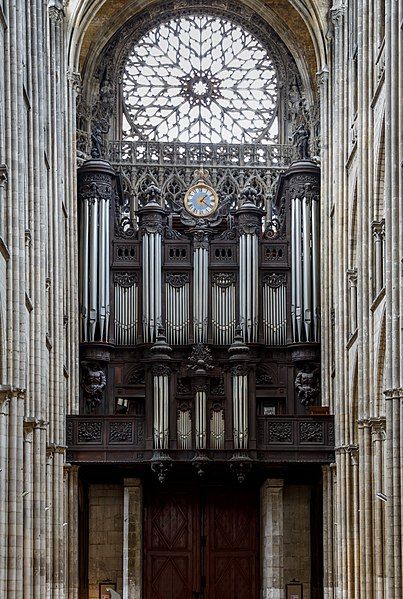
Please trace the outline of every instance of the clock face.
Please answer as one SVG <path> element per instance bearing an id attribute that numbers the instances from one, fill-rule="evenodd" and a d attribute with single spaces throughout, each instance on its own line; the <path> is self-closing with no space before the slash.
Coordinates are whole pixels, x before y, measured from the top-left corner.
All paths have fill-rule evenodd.
<path id="1" fill-rule="evenodd" d="M 185 195 L 184 202 L 185 209 L 191 214 L 196 217 L 205 217 L 214 213 L 218 206 L 218 197 L 215 191 L 209 186 L 203 183 L 198 183 L 190 188 Z"/>

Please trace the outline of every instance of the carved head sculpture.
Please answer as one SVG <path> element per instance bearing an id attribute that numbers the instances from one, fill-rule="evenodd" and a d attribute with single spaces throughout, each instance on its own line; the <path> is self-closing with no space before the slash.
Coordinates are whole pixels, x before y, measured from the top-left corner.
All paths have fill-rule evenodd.
<path id="1" fill-rule="evenodd" d="M 319 395 L 320 385 L 318 368 L 314 365 L 306 363 L 301 366 L 301 369 L 297 375 L 295 381 L 295 386 L 298 398 L 303 406 L 307 407 L 315 403 Z"/>
<path id="2" fill-rule="evenodd" d="M 106 386 L 106 376 L 104 371 L 98 362 L 88 363 L 90 362 L 82 362 L 82 373 L 83 373 L 81 385 L 83 389 L 85 399 L 88 407 L 91 412 L 100 405 L 103 397 L 103 392 Z"/>

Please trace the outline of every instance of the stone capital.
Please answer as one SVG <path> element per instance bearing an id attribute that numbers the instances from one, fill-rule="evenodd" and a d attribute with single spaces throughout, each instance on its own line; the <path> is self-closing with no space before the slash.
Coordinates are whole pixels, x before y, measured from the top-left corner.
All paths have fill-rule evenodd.
<path id="1" fill-rule="evenodd" d="M 56 22 L 60 22 L 64 19 L 65 15 L 63 3 L 61 0 L 49 0 L 48 3 L 48 11 L 49 17 L 52 21 Z"/>
<path id="2" fill-rule="evenodd" d="M 376 241 L 381 241 L 384 239 L 385 235 L 385 220 L 383 219 L 379 221 L 373 221 L 371 225 L 372 233 L 375 240 Z"/>
<path id="3" fill-rule="evenodd" d="M 262 489 L 267 490 L 265 489 L 270 490 L 270 489 L 279 491 L 279 490 L 283 489 L 284 485 L 284 480 L 282 479 L 266 479 L 262 485 Z"/>
<path id="4" fill-rule="evenodd" d="M 76 92 L 78 94 L 80 94 L 82 90 L 82 81 L 81 74 L 78 72 L 68 68 L 67 73 L 67 77 L 68 81 L 70 81 L 73 88 Z"/>
<path id="5" fill-rule="evenodd" d="M 357 269 L 355 268 L 351 268 L 346 271 L 347 276 L 349 283 L 351 287 L 355 287 L 357 284 Z"/>
<path id="6" fill-rule="evenodd" d="M 5 187 L 6 184 L 8 180 L 8 169 L 6 164 L 0 164 L 0 187 Z"/>
<path id="7" fill-rule="evenodd" d="M 316 73 L 316 77 L 318 86 L 321 87 L 325 85 L 328 82 L 329 78 L 329 69 L 327 65 L 324 65 L 321 70 Z"/>
<path id="8" fill-rule="evenodd" d="M 376 418 L 371 418 L 370 421 L 371 430 L 372 438 L 374 442 L 378 441 L 382 441 L 386 439 L 386 419 L 381 417 Z"/>
<path id="9" fill-rule="evenodd" d="M 339 5 L 334 5 L 330 10 L 330 17 L 333 24 L 338 27 L 342 24 L 346 11 L 347 8 L 345 4 L 337 4 Z"/>
<path id="10" fill-rule="evenodd" d="M 126 478 L 123 480 L 123 484 L 125 488 L 128 487 L 133 487 L 142 488 L 142 480 L 139 478 Z"/>
<path id="11" fill-rule="evenodd" d="M 402 387 L 398 387 L 396 388 L 391 388 L 387 389 L 383 392 L 386 400 L 399 400 L 403 399 L 403 389 Z"/>

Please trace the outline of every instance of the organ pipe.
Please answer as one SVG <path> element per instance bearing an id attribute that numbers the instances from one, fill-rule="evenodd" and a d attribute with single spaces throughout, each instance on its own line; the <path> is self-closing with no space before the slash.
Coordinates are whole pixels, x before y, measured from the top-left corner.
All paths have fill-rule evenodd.
<path id="1" fill-rule="evenodd" d="M 209 249 L 208 235 L 205 231 L 195 233 L 194 244 L 194 262 L 193 285 L 193 307 L 194 339 L 195 343 L 204 343 L 207 341 L 208 319 L 208 247 Z"/>
<path id="2" fill-rule="evenodd" d="M 210 423 L 210 448 L 218 450 L 224 448 L 224 437 L 225 433 L 224 416 L 224 410 L 221 408 L 211 410 Z"/>
<path id="3" fill-rule="evenodd" d="M 165 290 L 166 308 L 166 315 L 165 313 L 167 337 L 169 343 L 175 345 L 183 345 L 188 343 L 189 329 L 189 307 L 190 285 L 189 275 L 186 273 L 178 273 L 180 274 L 169 273 L 166 278 Z"/>
<path id="4" fill-rule="evenodd" d="M 137 274 L 120 273 L 115 275 L 114 280 L 114 325 L 115 343 L 118 345 L 133 345 L 136 343 L 138 331 L 137 327 L 138 321 L 138 287 Z"/>
<path id="5" fill-rule="evenodd" d="M 318 342 L 320 337 L 320 277 L 319 254 L 320 250 L 319 229 L 319 170 L 317 166 L 309 161 L 301 161 L 292 165 L 286 176 L 287 195 L 291 198 L 291 222 L 292 238 L 291 257 L 292 261 L 291 284 L 291 308 L 292 334 L 294 342 Z"/>
<path id="6" fill-rule="evenodd" d="M 259 236 L 262 228 L 262 219 L 263 211 L 259 209 L 251 199 L 253 192 L 248 189 L 243 192 L 244 198 L 246 195 L 246 200 L 237 213 L 239 224 L 240 241 L 239 242 L 240 251 L 239 268 L 239 320 L 243 333 L 245 341 L 249 343 L 257 342 L 258 338 L 258 251 Z"/>
<path id="7" fill-rule="evenodd" d="M 150 344 L 156 340 L 158 328 L 162 323 L 162 245 L 163 219 L 165 212 L 156 200 L 158 189 L 152 188 L 148 195 L 148 201 L 146 205 L 138 211 L 140 222 L 140 231 L 142 235 L 142 272 L 143 276 L 142 293 L 142 309 L 143 341 Z"/>
<path id="8" fill-rule="evenodd" d="M 177 433 L 178 449 L 191 449 L 192 445 L 192 435 L 191 418 L 190 411 L 186 406 L 186 409 L 179 409 L 177 419 Z"/>
<path id="9" fill-rule="evenodd" d="M 212 324 L 213 342 L 218 345 L 228 345 L 232 343 L 234 337 L 236 321 L 235 304 L 236 291 L 235 284 L 235 277 L 233 273 L 215 273 L 213 276 L 212 289 Z"/>
<path id="10" fill-rule="evenodd" d="M 169 377 L 170 371 L 168 367 L 164 366 L 156 366 L 153 370 L 153 405 L 154 409 L 153 430 L 154 450 L 163 450 L 168 449 L 169 435 Z"/>
<path id="11" fill-rule="evenodd" d="M 195 446 L 197 450 L 202 450 L 206 449 L 207 431 L 207 397 L 205 389 L 201 388 L 196 391 L 195 400 Z"/>
<path id="12" fill-rule="evenodd" d="M 109 213 L 112 200 L 115 181 L 115 172 L 107 162 L 100 160 L 89 160 L 78 170 L 78 197 L 80 204 L 80 243 L 80 261 L 81 267 L 80 282 L 81 324 L 81 337 L 83 341 L 109 341 L 109 326 L 110 304 L 109 294 L 110 232 Z"/>
<path id="13" fill-rule="evenodd" d="M 286 345 L 287 305 L 286 300 L 287 296 L 286 275 L 282 273 L 277 273 L 273 272 L 263 277 L 263 325 L 264 341 L 266 345 Z"/>
<path id="14" fill-rule="evenodd" d="M 234 449 L 248 449 L 248 439 L 249 435 L 248 422 L 248 376 L 246 366 L 237 366 L 232 369 L 232 391 L 233 413 L 233 427 Z"/>

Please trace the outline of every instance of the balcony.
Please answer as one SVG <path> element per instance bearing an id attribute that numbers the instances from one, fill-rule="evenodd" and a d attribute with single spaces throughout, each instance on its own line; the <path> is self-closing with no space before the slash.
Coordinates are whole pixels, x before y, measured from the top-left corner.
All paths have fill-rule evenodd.
<path id="1" fill-rule="evenodd" d="M 146 433 L 146 422 L 144 417 L 132 416 L 67 416 L 67 460 L 72 463 L 147 463 L 152 459 L 153 453 L 151 442 Z M 334 417 L 329 415 L 258 416 L 256 423 L 256 441 L 250 439 L 250 449 L 246 453 L 251 460 L 261 463 L 329 463 L 334 460 Z M 226 462 L 234 456 L 234 450 L 228 442 L 223 450 L 206 450 L 205 455 L 215 462 Z M 173 446 L 168 453 L 174 461 L 184 463 L 189 462 L 197 456 L 196 450 L 178 450 Z"/>

